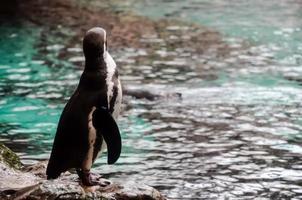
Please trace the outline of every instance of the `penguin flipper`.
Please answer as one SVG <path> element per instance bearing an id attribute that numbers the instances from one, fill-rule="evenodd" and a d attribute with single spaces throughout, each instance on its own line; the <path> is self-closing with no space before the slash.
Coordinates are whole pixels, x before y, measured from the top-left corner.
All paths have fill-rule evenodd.
<path id="1" fill-rule="evenodd" d="M 96 108 L 93 114 L 93 120 L 92 118 L 93 125 L 102 135 L 107 145 L 108 154 L 108 158 L 107 160 L 108 164 L 114 164 L 118 159 L 120 155 L 122 146 L 121 137 L 119 129 L 117 124 L 115 120 L 112 116 L 107 108 L 103 107 L 99 108 Z"/>

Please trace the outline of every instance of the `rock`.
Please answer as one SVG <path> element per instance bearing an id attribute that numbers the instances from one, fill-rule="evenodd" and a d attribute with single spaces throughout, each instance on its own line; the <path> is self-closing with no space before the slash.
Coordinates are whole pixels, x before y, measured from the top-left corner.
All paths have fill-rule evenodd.
<path id="1" fill-rule="evenodd" d="M 40 162 L 32 166 L 20 168 L 21 164 L 17 155 L 13 152 L 3 145 L 1 145 L 0 166 L 0 199 L 12 199 L 16 200 L 23 199 L 70 199 L 91 199 L 114 200 L 165 200 L 165 198 L 155 189 L 149 186 L 132 182 L 113 183 L 107 179 L 103 179 L 100 175 L 94 175 L 94 178 L 101 183 L 108 183 L 104 186 L 83 187 L 79 182 L 77 175 L 67 172 L 61 175 L 58 179 L 52 180 L 46 180 L 45 173 L 47 162 Z M 12 159 L 14 162 L 10 163 Z M 4 152 L 10 152 L 8 153 L 2 153 Z"/>
<path id="2" fill-rule="evenodd" d="M 20 169 L 22 165 L 19 158 L 14 152 L 4 145 L 0 143 L 0 162 L 3 163 L 4 163 L 10 167 L 17 169 Z"/>
<path id="3" fill-rule="evenodd" d="M 3 191 L 10 192 L 13 190 L 17 190 L 23 187 L 31 186 L 32 185 L 37 183 L 38 178 L 33 175 L 33 174 L 22 172 L 20 170 L 22 166 L 22 165 L 18 156 L 12 151 L 4 145 L 0 143 L 0 189 L 1 193 Z"/>
<path id="4" fill-rule="evenodd" d="M 154 93 L 146 90 L 138 89 L 123 88 L 123 94 L 129 96 L 131 96 L 138 99 L 145 99 L 153 101 L 153 100 L 164 99 L 178 99 L 180 100 L 182 98 L 182 94 L 180 93 Z"/>
<path id="5" fill-rule="evenodd" d="M 27 197 L 29 199 L 40 199 L 38 198 L 47 199 L 88 199 L 121 200 L 139 200 L 143 199 L 150 200 L 164 200 L 164 198 L 158 191 L 151 187 L 147 186 L 143 184 L 138 184 L 131 182 L 127 182 L 122 184 L 112 183 L 105 187 L 97 186 L 84 188 L 78 183 L 76 175 L 68 175 L 62 177 L 62 178 L 50 181 L 47 181 L 36 186 Z M 103 179 L 102 182 L 107 180 Z"/>

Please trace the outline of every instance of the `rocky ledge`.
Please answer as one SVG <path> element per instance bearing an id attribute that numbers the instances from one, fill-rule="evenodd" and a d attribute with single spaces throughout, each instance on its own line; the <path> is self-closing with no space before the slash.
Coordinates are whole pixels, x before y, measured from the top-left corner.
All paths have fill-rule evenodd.
<path id="1" fill-rule="evenodd" d="M 35 199 L 90 199 L 115 200 L 165 200 L 165 198 L 155 189 L 149 186 L 132 182 L 114 183 L 106 179 L 99 177 L 95 177 L 102 183 L 107 183 L 107 186 L 82 187 L 79 183 L 77 176 L 75 174 L 67 173 L 64 174 L 59 178 L 55 180 L 45 180 L 45 170 L 47 162 L 41 162 L 35 165 L 27 167 L 22 166 L 17 155 L 5 146 L 0 143 L 0 199 L 15 199 L 13 200 L 28 199 L 30 200 Z"/>

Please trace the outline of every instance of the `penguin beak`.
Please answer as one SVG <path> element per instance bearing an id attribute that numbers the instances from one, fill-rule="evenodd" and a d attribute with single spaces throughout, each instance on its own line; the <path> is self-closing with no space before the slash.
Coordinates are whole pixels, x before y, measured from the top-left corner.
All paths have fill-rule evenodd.
<path id="1" fill-rule="evenodd" d="M 93 125 L 97 130 L 98 135 L 100 133 L 101 135 L 104 139 L 107 145 L 108 154 L 108 158 L 107 160 L 108 164 L 114 164 L 118 159 L 120 155 L 122 146 L 121 137 L 119 129 L 116 122 L 108 110 L 108 109 L 102 107 L 100 108 L 96 108 L 93 114 Z"/>

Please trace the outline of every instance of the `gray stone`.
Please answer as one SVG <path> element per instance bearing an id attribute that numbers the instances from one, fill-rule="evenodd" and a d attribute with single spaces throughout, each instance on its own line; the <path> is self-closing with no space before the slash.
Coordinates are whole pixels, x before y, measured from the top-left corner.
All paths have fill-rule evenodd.
<path id="1" fill-rule="evenodd" d="M 140 183 L 130 182 L 112 183 L 111 181 L 102 178 L 98 175 L 94 175 L 100 183 L 100 185 L 91 187 L 85 187 L 80 184 L 77 175 L 67 172 L 61 175 L 58 179 L 52 180 L 46 180 L 45 175 L 45 170 L 48 162 L 40 162 L 32 166 L 20 168 L 21 164 L 16 166 L 9 164 L 10 156 L 3 158 L 2 154 L 0 154 L 0 199 L 12 199 L 16 200 L 23 199 L 27 199 L 31 200 L 40 199 L 50 200 L 55 199 L 91 199 L 114 200 L 166 200 L 156 189 Z M 11 151 L 10 154 L 16 158 L 16 154 Z M 101 183 L 110 183 L 105 186 L 101 186 Z M 6 148 L 3 144 L 2 146 Z"/>

